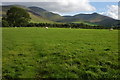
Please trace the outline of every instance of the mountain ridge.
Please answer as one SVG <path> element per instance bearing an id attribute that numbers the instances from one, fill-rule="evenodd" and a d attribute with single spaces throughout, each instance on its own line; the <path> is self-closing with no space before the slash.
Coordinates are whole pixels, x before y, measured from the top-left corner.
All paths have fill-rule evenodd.
<path id="1" fill-rule="evenodd" d="M 66 23 L 79 23 L 84 22 L 82 23 L 86 22 L 91 24 L 95 24 L 98 25 L 111 27 L 112 26 L 116 26 L 119 21 L 120 20 L 116 20 L 110 17 L 106 16 L 96 13 L 89 14 L 85 14 L 81 13 L 83 14 L 78 14 L 71 16 L 62 16 L 58 14 L 51 12 L 39 7 L 33 6 L 27 7 L 20 5 L 18 6 L 21 7 L 25 8 L 28 12 L 32 13 L 32 15 L 37 16 L 42 19 L 44 20 L 42 21 L 43 23 L 45 19 L 47 22 L 47 19 L 49 23 L 49 21 L 53 22 Z M 2 5 L 3 11 L 3 12 L 6 11 L 6 8 L 3 6 Z M 15 5 L 10 5 L 13 6 Z"/>
<path id="2" fill-rule="evenodd" d="M 2 7 L 2 17 L 6 16 L 7 9 L 8 11 L 12 6 L 16 6 L 22 8 L 23 8 L 29 13 L 32 20 L 30 21 L 33 22 L 39 23 L 37 22 L 44 23 L 55 23 L 52 21 L 48 20 L 40 15 L 37 14 L 28 8 L 28 7 L 20 5 L 4 5 L 4 6 L 0 6 L 1 7 Z"/>

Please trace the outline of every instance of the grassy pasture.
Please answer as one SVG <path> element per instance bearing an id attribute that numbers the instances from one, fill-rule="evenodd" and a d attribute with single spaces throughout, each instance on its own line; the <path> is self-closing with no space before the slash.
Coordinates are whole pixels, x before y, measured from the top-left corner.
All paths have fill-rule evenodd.
<path id="1" fill-rule="evenodd" d="M 47 29 L 43 28 L 37 28 L 34 27 L 30 28 L 3 28 L 3 48 L 2 59 L 3 65 L 2 63 L 3 69 L 3 77 L 4 79 L 13 78 L 79 78 L 82 80 L 93 80 L 106 78 L 107 79 L 115 78 L 116 80 L 119 76 L 118 59 L 118 30 L 115 30 L 111 31 L 107 30 L 83 29 L 78 29 L 58 28 L 51 28 Z"/>

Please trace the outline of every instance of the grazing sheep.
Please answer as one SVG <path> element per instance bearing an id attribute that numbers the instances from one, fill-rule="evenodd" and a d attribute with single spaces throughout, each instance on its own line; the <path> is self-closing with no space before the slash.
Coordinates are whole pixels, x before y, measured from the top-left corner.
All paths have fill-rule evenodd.
<path id="1" fill-rule="evenodd" d="M 44 27 L 47 29 L 48 29 L 48 27 Z"/>
<path id="2" fill-rule="evenodd" d="M 109 31 L 113 31 L 113 28 L 110 28 Z"/>

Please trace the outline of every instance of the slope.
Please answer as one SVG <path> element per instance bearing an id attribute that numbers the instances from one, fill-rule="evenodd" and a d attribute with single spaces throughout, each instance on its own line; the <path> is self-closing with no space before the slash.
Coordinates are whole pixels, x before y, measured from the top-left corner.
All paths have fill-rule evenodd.
<path id="1" fill-rule="evenodd" d="M 63 17 L 58 14 L 53 13 L 46 10 L 38 7 L 33 6 L 28 8 L 30 9 L 30 10 L 37 14 L 42 16 L 43 17 L 48 19 L 49 20 L 55 21 L 62 20 L 65 18 Z"/>
<path id="2" fill-rule="evenodd" d="M 88 22 L 94 24 L 96 24 L 104 26 L 110 26 L 117 25 L 115 24 L 119 21 L 117 20 L 116 20 L 107 16 L 101 15 L 97 13 L 94 13 L 90 14 L 80 14 L 72 16 L 63 16 L 66 18 L 64 20 L 60 21 L 57 22 Z"/>
<path id="3" fill-rule="evenodd" d="M 18 5 L 5 5 L 7 6 L 2 6 L 2 17 L 5 16 L 6 16 L 6 12 L 13 6 L 15 6 L 26 9 L 26 10 L 30 15 L 31 19 L 31 23 L 32 22 L 39 23 L 37 22 L 42 23 L 55 23 L 52 21 L 48 20 L 45 18 L 44 18 L 41 16 L 35 13 L 28 8 L 24 6 Z"/>

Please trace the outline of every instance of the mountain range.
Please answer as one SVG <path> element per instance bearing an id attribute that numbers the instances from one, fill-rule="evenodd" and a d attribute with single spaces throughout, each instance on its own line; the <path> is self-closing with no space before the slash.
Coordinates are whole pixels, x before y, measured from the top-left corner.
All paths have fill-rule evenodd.
<path id="1" fill-rule="evenodd" d="M 2 8 L 2 15 L 0 13 L 0 17 L 1 16 L 5 16 L 7 11 L 8 10 L 13 6 L 15 6 L 23 8 L 27 10 L 31 17 L 32 18 L 31 22 L 46 23 L 82 23 L 92 25 L 98 25 L 111 27 L 112 26 L 117 26 L 117 25 L 119 21 L 119 20 L 114 19 L 110 17 L 102 15 L 97 13 L 87 14 L 79 14 L 72 16 L 62 16 L 58 14 L 51 12 L 39 7 L 34 6 L 28 7 L 20 5 L 3 5 Z"/>

